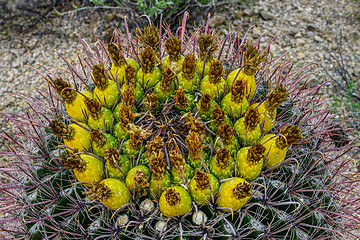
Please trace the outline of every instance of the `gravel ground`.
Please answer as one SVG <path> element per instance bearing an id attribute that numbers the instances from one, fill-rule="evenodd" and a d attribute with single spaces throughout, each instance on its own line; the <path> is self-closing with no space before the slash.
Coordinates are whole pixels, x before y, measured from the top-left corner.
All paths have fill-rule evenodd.
<path id="1" fill-rule="evenodd" d="M 225 34 L 236 30 L 243 17 L 243 34 L 249 26 L 257 26 L 250 31 L 251 38 L 256 38 L 263 32 L 267 32 L 267 40 L 279 34 L 279 37 L 270 48 L 275 57 L 288 51 L 287 57 L 295 62 L 294 69 L 299 69 L 309 63 L 318 63 L 320 68 L 313 67 L 304 71 L 316 71 L 318 80 L 329 79 L 324 70 L 325 68 L 335 80 L 342 81 L 336 70 L 337 66 L 334 61 L 327 61 L 330 52 L 338 59 L 340 59 L 336 38 L 343 37 L 342 51 L 348 70 L 360 79 L 360 60 L 360 20 L 355 19 L 359 15 L 360 4 L 350 0 L 324 0 L 320 1 L 304 0 L 268 0 L 264 1 L 251 1 L 247 4 L 234 4 L 218 7 L 211 20 L 211 26 L 217 29 L 221 29 Z M 74 59 L 82 47 L 74 33 L 75 32 L 92 44 L 96 41 L 94 33 L 101 37 L 107 37 L 114 28 L 121 28 L 124 16 L 124 10 L 104 10 L 101 15 L 90 10 L 84 14 L 67 14 L 61 17 L 53 15 L 44 21 L 37 24 L 33 30 L 26 33 L 17 33 L 12 31 L 0 32 L 0 95 L 3 99 L 0 103 L 0 112 L 22 113 L 28 106 L 24 99 L 15 94 L 23 94 L 37 97 L 36 87 L 42 89 L 46 87 L 46 83 L 42 77 L 34 71 L 31 67 L 40 68 L 39 64 L 47 66 L 50 70 L 56 73 L 61 73 L 67 67 L 54 50 L 55 48 L 68 59 Z M 321 93 L 326 98 L 338 98 L 339 88 L 330 82 Z M 360 128 L 359 122 L 355 120 L 350 122 L 354 130 L 348 137 L 355 138 L 359 136 Z M 345 102 L 339 112 L 339 116 L 354 117 L 354 114 L 349 113 L 350 106 Z M 11 131 L 12 126 L 9 125 L 4 117 L 0 115 L 0 130 Z M 6 149 L 5 144 L 0 140 L 0 151 Z M 136 14 L 131 18 L 138 22 L 140 17 Z M 6 159 L 0 160 L 0 166 L 5 165 Z"/>

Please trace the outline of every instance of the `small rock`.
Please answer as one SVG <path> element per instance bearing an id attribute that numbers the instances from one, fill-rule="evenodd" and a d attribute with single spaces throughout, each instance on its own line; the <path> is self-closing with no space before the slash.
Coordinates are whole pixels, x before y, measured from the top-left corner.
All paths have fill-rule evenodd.
<path id="1" fill-rule="evenodd" d="M 303 39 L 299 38 L 297 39 L 296 40 L 296 45 L 298 46 L 302 46 L 306 43 Z"/>
<path id="2" fill-rule="evenodd" d="M 317 29 L 317 27 L 315 26 L 316 25 L 311 23 L 306 26 L 306 27 L 308 31 L 316 31 Z"/>
<path id="3" fill-rule="evenodd" d="M 234 15 L 236 19 L 241 19 L 243 14 L 243 12 L 239 10 L 235 11 Z"/>
<path id="4" fill-rule="evenodd" d="M 320 43 L 324 41 L 323 38 L 319 37 L 321 36 L 315 35 L 314 38 L 314 40 Z"/>
<path id="5" fill-rule="evenodd" d="M 261 32 L 259 28 L 255 27 L 254 29 L 253 27 L 253 34 L 255 38 L 259 37 L 261 34 Z"/>
<path id="6" fill-rule="evenodd" d="M 298 39 L 296 38 L 301 38 L 302 36 L 303 35 L 299 32 L 298 32 L 294 35 L 294 38 Z"/>
<path id="7" fill-rule="evenodd" d="M 273 20 L 275 17 L 275 15 L 269 12 L 267 12 L 263 10 L 261 11 L 259 12 L 261 13 L 259 13 L 262 18 L 266 21 L 269 20 Z"/>
<path id="8" fill-rule="evenodd" d="M 243 15 L 247 16 L 251 16 L 251 10 L 247 9 L 244 9 L 243 11 Z"/>
<path id="9" fill-rule="evenodd" d="M 330 47 L 332 50 L 337 50 L 337 48 L 338 48 L 336 44 L 331 44 Z"/>
<path id="10" fill-rule="evenodd" d="M 210 27 L 217 27 L 222 25 L 226 20 L 224 16 L 218 15 L 216 15 L 212 17 L 209 22 Z"/>
<path id="11" fill-rule="evenodd" d="M 305 54 L 303 52 L 299 52 L 297 55 L 299 59 L 301 59 L 305 58 Z"/>
<path id="12" fill-rule="evenodd" d="M 115 18 L 115 14 L 113 13 L 111 13 L 107 15 L 107 20 L 110 21 L 111 21 Z"/>

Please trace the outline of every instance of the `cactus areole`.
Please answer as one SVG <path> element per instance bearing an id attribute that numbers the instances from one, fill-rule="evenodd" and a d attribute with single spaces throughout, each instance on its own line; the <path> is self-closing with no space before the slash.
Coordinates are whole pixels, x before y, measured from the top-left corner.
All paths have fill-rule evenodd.
<path id="1" fill-rule="evenodd" d="M 311 84 L 316 74 L 306 74 L 306 83 L 302 83 L 302 70 L 295 73 L 285 55 L 276 58 L 269 51 L 271 45 L 261 47 L 265 40 L 271 43 L 275 39 L 250 40 L 248 36 L 239 34 L 223 37 L 204 24 L 188 32 L 186 13 L 177 32 L 172 32 L 167 24 L 145 26 L 134 35 L 116 32 L 110 44 L 98 43 L 92 48 L 81 38 L 84 52 L 78 56 L 79 62 L 67 63 L 69 69 L 58 76 L 45 69 L 37 69 L 49 84 L 47 92 L 41 92 L 42 99 L 28 98 L 30 107 L 23 115 L 3 114 L 16 128 L 16 134 L 2 133 L 10 149 L 2 155 L 13 158 L 6 167 L 0 168 L 0 209 L 5 218 L 0 220 L 2 231 L 7 232 L 11 239 L 291 239 L 359 239 L 359 178 L 349 154 L 355 146 L 348 142 L 340 146 L 331 137 L 343 128 L 344 122 L 335 122 L 332 112 L 316 93 L 326 82 Z"/>

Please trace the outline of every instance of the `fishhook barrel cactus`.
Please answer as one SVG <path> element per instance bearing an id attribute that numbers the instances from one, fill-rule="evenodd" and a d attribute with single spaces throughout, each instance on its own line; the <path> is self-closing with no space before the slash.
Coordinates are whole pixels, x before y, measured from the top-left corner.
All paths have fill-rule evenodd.
<path id="1" fill-rule="evenodd" d="M 169 27 L 160 23 L 159 27 L 149 24 L 132 36 L 125 22 L 126 32 L 115 31 L 113 39 L 108 45 L 98 41 L 92 48 L 80 37 L 84 50 L 77 63 L 71 63 L 59 54 L 68 66 L 68 71 L 61 75 L 35 68 L 48 84 L 48 91 L 39 91 L 41 100 L 27 95 L 30 107 L 21 115 L 2 113 L 16 126 L 17 132 L 13 134 L 3 132 L 3 136 L 10 150 L 1 154 L 12 158 L 6 168 L 0 168 L 1 180 L 0 212 L 11 214 L 12 218 L 2 219 L 0 223 L 13 223 L 2 229 L 12 235 L 14 239 L 269 239 L 359 239 L 360 212 L 359 179 L 349 153 L 355 146 L 339 134 L 345 122 L 336 122 L 327 101 L 322 101 L 317 93 L 327 82 L 311 83 L 316 80 L 313 73 L 302 75 L 303 70 L 292 72 L 293 63 L 287 60 L 285 55 L 275 58 L 269 53 L 272 40 L 264 49 L 260 45 L 261 37 L 254 42 L 238 32 L 223 38 L 206 24 L 194 28 L 191 35 L 186 30 L 186 14 L 176 32 L 171 32 Z"/>

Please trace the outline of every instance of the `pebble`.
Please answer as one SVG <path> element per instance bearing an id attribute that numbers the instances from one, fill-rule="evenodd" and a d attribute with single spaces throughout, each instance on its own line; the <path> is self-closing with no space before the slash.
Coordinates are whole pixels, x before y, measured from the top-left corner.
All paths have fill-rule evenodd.
<path id="1" fill-rule="evenodd" d="M 273 20 L 275 17 L 275 15 L 269 12 L 262 10 L 263 11 L 259 11 L 261 12 L 259 13 L 262 19 L 266 20 L 264 21 Z"/>
<path id="2" fill-rule="evenodd" d="M 296 39 L 296 46 L 302 46 L 306 43 L 305 40 L 304 40 L 300 38 Z"/>
<path id="3" fill-rule="evenodd" d="M 298 56 L 299 59 L 301 59 L 305 58 L 305 54 L 302 52 L 298 52 L 297 56 Z"/>
<path id="4" fill-rule="evenodd" d="M 315 35 L 314 38 L 314 40 L 320 43 L 322 43 L 324 41 L 323 38 L 319 37 L 321 36 Z"/>
<path id="5" fill-rule="evenodd" d="M 226 19 L 224 16 L 220 15 L 216 15 L 212 17 L 211 18 L 209 22 L 210 27 L 218 27 L 225 23 Z"/>

